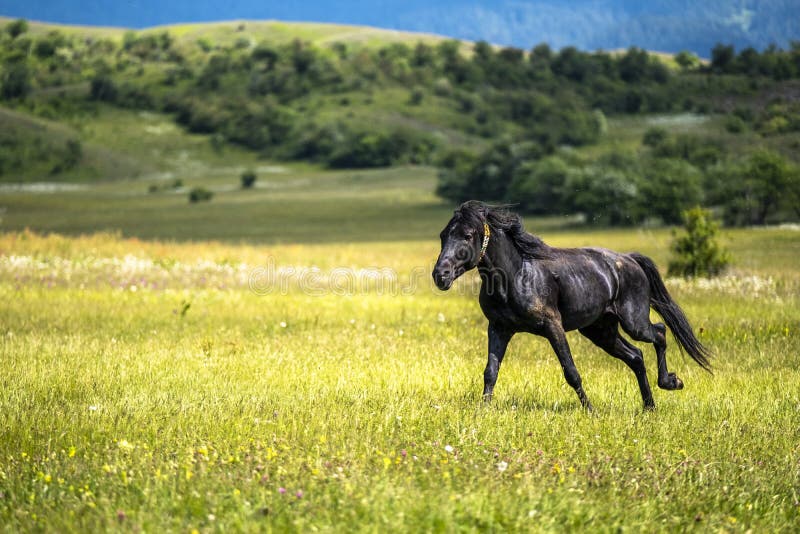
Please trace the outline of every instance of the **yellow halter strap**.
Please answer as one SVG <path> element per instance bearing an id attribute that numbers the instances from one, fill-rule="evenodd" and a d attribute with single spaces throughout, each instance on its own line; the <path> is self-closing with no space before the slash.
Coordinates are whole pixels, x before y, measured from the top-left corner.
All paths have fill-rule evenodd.
<path id="1" fill-rule="evenodd" d="M 490 234 L 490 229 L 488 224 L 485 221 L 483 225 L 484 227 L 484 236 L 482 245 L 478 261 L 479 264 L 484 257 L 489 243 L 491 232 Z"/>

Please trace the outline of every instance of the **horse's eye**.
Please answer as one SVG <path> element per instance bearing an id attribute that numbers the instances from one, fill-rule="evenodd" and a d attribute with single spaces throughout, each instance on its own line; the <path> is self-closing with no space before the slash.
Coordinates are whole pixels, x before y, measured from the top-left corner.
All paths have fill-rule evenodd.
<path id="1" fill-rule="evenodd" d="M 469 233 L 465 234 L 465 240 L 467 241 L 471 241 L 473 237 L 473 235 L 472 233 Z"/>

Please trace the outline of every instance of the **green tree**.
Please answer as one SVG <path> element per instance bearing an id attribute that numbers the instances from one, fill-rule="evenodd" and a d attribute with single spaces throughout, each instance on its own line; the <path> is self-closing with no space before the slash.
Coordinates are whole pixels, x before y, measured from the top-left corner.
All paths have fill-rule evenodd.
<path id="1" fill-rule="evenodd" d="M 762 225 L 771 220 L 779 220 L 788 213 L 794 212 L 800 216 L 795 200 L 800 198 L 800 178 L 797 166 L 791 164 L 778 153 L 767 150 L 758 150 L 741 164 L 730 164 L 721 168 L 709 169 L 706 188 L 713 203 L 722 207 L 725 223 L 732 225 Z"/>
<path id="2" fill-rule="evenodd" d="M 636 83 L 640 81 L 647 75 L 647 71 L 649 60 L 649 56 L 646 51 L 640 49 L 632 46 L 618 61 L 618 66 L 620 78 L 624 81 L 630 83 Z"/>
<path id="3" fill-rule="evenodd" d="M 201 186 L 198 186 L 191 189 L 188 197 L 190 203 L 206 202 L 211 200 L 213 196 L 213 192 Z"/>
<path id="4" fill-rule="evenodd" d="M 719 226 L 710 212 L 698 207 L 683 212 L 685 235 L 675 237 L 671 247 L 674 256 L 668 265 L 668 274 L 672 276 L 695 277 L 710 277 L 718 275 L 723 272 L 730 262 L 730 254 L 716 242 Z"/>
<path id="5" fill-rule="evenodd" d="M 249 169 L 241 173 L 241 185 L 242 189 L 251 189 L 254 185 L 257 178 L 256 174 L 253 170 Z"/>
<path id="6" fill-rule="evenodd" d="M 643 178 L 640 189 L 641 201 L 645 204 L 648 216 L 654 216 L 660 218 L 665 224 L 676 224 L 681 222 L 683 211 L 689 207 L 698 204 L 702 199 L 702 176 L 699 170 L 687 162 L 681 160 L 662 158 L 654 158 L 644 163 L 642 167 Z"/>
<path id="7" fill-rule="evenodd" d="M 5 30 L 10 35 L 12 39 L 15 39 L 19 36 L 27 32 L 29 27 L 28 22 L 24 19 L 18 19 L 6 25 Z"/>
<path id="8" fill-rule="evenodd" d="M 720 43 L 715 46 L 712 50 L 711 68 L 714 72 L 721 73 L 731 72 L 735 55 L 734 47 L 731 45 L 724 45 Z"/>
<path id="9" fill-rule="evenodd" d="M 682 50 L 675 55 L 674 58 L 675 61 L 682 69 L 687 70 L 697 67 L 699 64 L 699 58 L 694 53 L 684 50 Z"/>
<path id="10" fill-rule="evenodd" d="M 751 224 L 764 225 L 769 216 L 777 210 L 784 196 L 790 194 L 793 170 L 789 164 L 780 154 L 766 150 L 760 150 L 752 155 L 744 168 L 744 173 L 739 198 L 743 205 L 744 213 L 748 218 L 747 222 Z"/>
<path id="11" fill-rule="evenodd" d="M 563 199 L 564 187 L 570 172 L 570 166 L 563 160 L 555 155 L 539 161 L 524 161 L 512 172 L 512 179 L 507 196 L 508 201 L 517 204 L 524 210 L 534 214 L 554 214 L 563 213 L 564 205 Z"/>
<path id="12" fill-rule="evenodd" d="M 598 164 L 571 171 L 564 187 L 566 205 L 574 212 L 583 214 L 587 222 L 591 224 L 622 226 L 638 223 L 644 218 L 643 206 L 638 184 L 634 174 L 610 165 Z"/>
<path id="13" fill-rule="evenodd" d="M 3 99 L 23 99 L 31 92 L 31 74 L 26 60 L 6 62 L 3 66 L 3 70 L 0 74 L 0 94 Z"/>
<path id="14" fill-rule="evenodd" d="M 664 128 L 656 127 L 650 127 L 644 134 L 642 140 L 643 145 L 651 147 L 655 147 L 659 145 L 665 141 L 668 137 L 668 132 Z"/>

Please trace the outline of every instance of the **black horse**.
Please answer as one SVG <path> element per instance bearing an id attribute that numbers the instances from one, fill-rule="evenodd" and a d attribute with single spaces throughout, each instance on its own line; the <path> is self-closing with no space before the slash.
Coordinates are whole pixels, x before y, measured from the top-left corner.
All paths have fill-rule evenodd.
<path id="1" fill-rule="evenodd" d="M 565 332 L 577 329 L 595 344 L 630 367 L 636 375 L 645 409 L 654 409 L 654 402 L 641 351 L 620 335 L 619 327 L 635 340 L 653 344 L 657 355 L 659 388 L 670 390 L 683 389 L 683 383 L 675 374 L 668 371 L 666 359 L 666 327 L 663 323 L 651 324 L 648 310 L 653 307 L 673 333 L 680 346 L 703 368 L 710 371 L 709 352 L 697 339 L 683 311 L 671 298 L 652 260 L 637 253 L 623 254 L 600 248 L 565 249 L 552 247 L 524 231 L 520 218 L 501 207 L 493 207 L 477 201 L 468 201 L 460 206 L 441 234 L 441 251 L 432 274 L 438 289 L 447 290 L 460 275 L 473 268 L 478 268 L 482 282 L 479 300 L 482 310 L 488 321 L 488 361 L 484 374 L 484 400 L 491 400 L 500 367 L 510 340 L 515 333 L 526 332 L 542 336 L 548 339 L 560 362 L 567 382 L 576 392 L 583 407 L 590 411 L 592 407 L 582 387 L 582 381 L 573 361 Z"/>

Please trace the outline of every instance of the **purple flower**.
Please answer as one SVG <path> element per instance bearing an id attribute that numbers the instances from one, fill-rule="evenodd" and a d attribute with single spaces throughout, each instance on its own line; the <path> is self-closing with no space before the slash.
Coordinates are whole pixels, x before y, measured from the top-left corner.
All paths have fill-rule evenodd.
<path id="1" fill-rule="evenodd" d="M 303 492 L 302 490 L 298 490 L 296 494 L 296 497 L 297 499 L 301 499 L 303 496 Z"/>
<path id="2" fill-rule="evenodd" d="M 284 494 L 286 493 L 286 489 L 284 487 L 280 487 L 279 486 L 278 491 L 280 494 Z"/>

